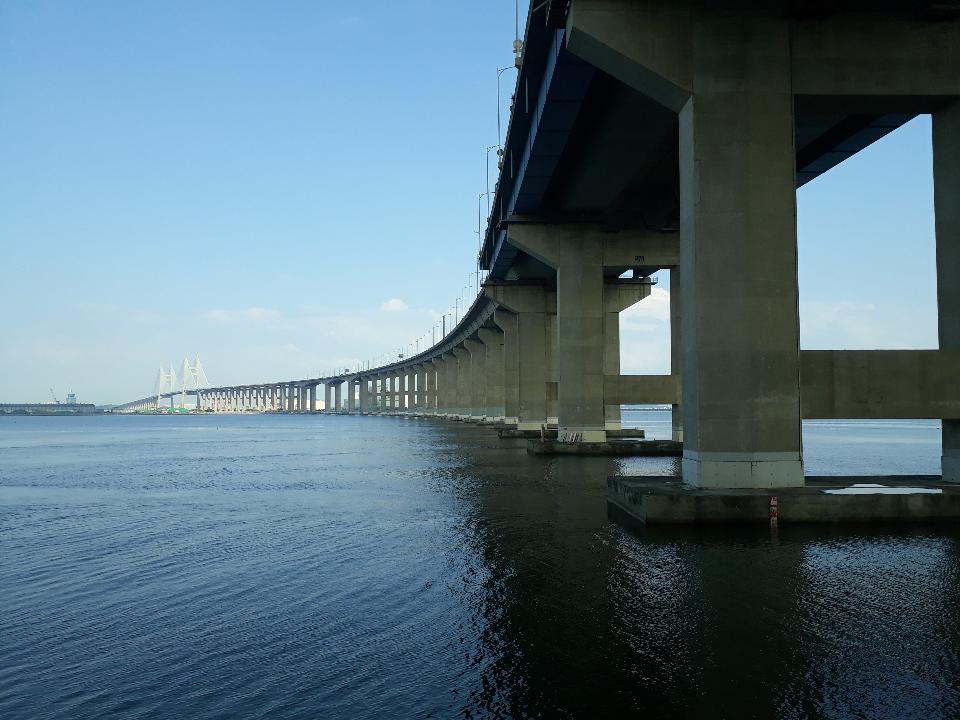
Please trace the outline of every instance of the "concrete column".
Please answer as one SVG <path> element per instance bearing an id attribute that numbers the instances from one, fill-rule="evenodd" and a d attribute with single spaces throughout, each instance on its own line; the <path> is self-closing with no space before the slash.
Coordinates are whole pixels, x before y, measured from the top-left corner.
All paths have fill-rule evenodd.
<path id="1" fill-rule="evenodd" d="M 295 387 L 291 385 L 287 385 L 285 389 L 286 399 L 286 410 L 291 413 L 295 411 Z"/>
<path id="2" fill-rule="evenodd" d="M 419 410 L 423 413 L 428 413 L 432 411 L 429 394 L 430 386 L 428 382 L 428 375 L 432 370 L 432 364 L 428 362 L 420 366 L 417 377 Z"/>
<path id="3" fill-rule="evenodd" d="M 348 413 L 352 414 L 356 412 L 356 399 L 355 395 L 356 389 L 356 382 L 354 379 L 350 379 L 346 384 L 347 394 L 347 403 Z"/>
<path id="4" fill-rule="evenodd" d="M 679 268 L 671 268 L 670 273 L 670 316 L 671 338 L 671 374 L 675 379 L 678 388 L 682 388 L 682 358 L 683 354 L 681 342 L 682 313 L 681 306 L 681 274 Z M 676 402 L 672 407 L 672 440 L 683 442 L 683 421 L 682 404 Z"/>
<path id="5" fill-rule="evenodd" d="M 453 414 L 460 419 L 464 419 L 470 415 L 471 393 L 470 385 L 472 380 L 471 365 L 471 357 L 469 351 L 461 345 L 453 349 L 455 376 L 455 396 Z"/>
<path id="6" fill-rule="evenodd" d="M 456 360 L 450 353 L 444 353 L 437 361 L 437 392 L 438 398 L 437 403 L 439 415 L 447 416 L 451 414 L 455 387 L 455 377 L 452 373 L 452 368 L 455 367 Z"/>
<path id="7" fill-rule="evenodd" d="M 504 420 L 504 334 L 496 328 L 479 328 L 479 336 L 485 347 L 485 377 L 484 414 L 487 420 L 498 422 Z"/>
<path id="8" fill-rule="evenodd" d="M 680 255 L 682 304 L 684 438 L 683 475 L 686 483 L 708 487 L 783 487 L 803 485 L 799 384 L 799 340 L 796 231 L 795 157 L 788 21 L 751 10 L 699 11 L 693 28 L 692 61 L 694 94 L 680 112 Z"/>
<path id="9" fill-rule="evenodd" d="M 458 360 L 452 351 L 444 355 L 444 384 L 441 385 L 441 391 L 444 395 L 445 411 L 445 415 L 450 418 L 454 417 L 457 413 L 458 383 Z"/>
<path id="10" fill-rule="evenodd" d="M 954 100 L 951 104 L 933 115 L 933 164 L 938 292 L 939 348 L 955 350 L 960 348 L 960 100 Z M 960 483 L 960 420 L 943 419 L 942 424 L 942 471 L 944 481 Z"/>
<path id="11" fill-rule="evenodd" d="M 333 402 L 336 414 L 342 412 L 342 382 L 336 381 L 333 387 Z"/>
<path id="12" fill-rule="evenodd" d="M 504 423 L 508 425 L 514 425 L 519 423 L 520 408 L 519 393 L 519 338 L 518 315 L 503 309 L 498 308 L 494 314 L 494 321 L 503 333 L 503 374 L 504 396 Z"/>
<path id="13" fill-rule="evenodd" d="M 517 337 L 519 416 L 517 427 L 523 430 L 536 430 L 547 423 L 547 406 L 548 358 L 550 341 L 547 326 L 548 321 L 546 312 L 522 312 L 517 314 Z"/>
<path id="14" fill-rule="evenodd" d="M 620 306 L 618 302 L 616 293 L 610 293 L 605 290 L 603 313 L 603 346 L 602 350 L 603 356 L 602 375 L 620 376 Z M 603 398 L 604 418 L 604 431 L 622 429 L 621 407 L 617 398 L 615 403 L 605 396 Z M 603 393 L 603 378 L 601 377 L 601 393 Z"/>
<path id="15" fill-rule="evenodd" d="M 558 424 L 559 420 L 559 391 L 560 369 L 557 360 L 559 356 L 558 346 L 559 338 L 559 327 L 557 310 L 555 304 L 546 310 L 547 335 L 546 354 L 547 382 L 546 386 L 547 406 L 547 417 L 548 423 Z"/>
<path id="16" fill-rule="evenodd" d="M 417 410 L 416 374 L 416 368 L 408 368 L 405 373 L 405 381 L 407 390 L 406 397 L 406 407 L 408 412 L 412 414 Z"/>
<path id="17" fill-rule="evenodd" d="M 486 347 L 480 340 L 469 339 L 464 342 L 465 348 L 470 354 L 469 398 L 470 400 L 468 413 L 471 419 L 478 421 L 485 419 L 486 373 Z"/>
<path id="18" fill-rule="evenodd" d="M 432 369 L 429 374 L 429 386 L 428 390 L 430 398 L 430 407 L 434 414 L 442 414 L 441 386 L 443 367 L 443 362 L 440 356 L 430 360 L 430 366 Z"/>
<path id="19" fill-rule="evenodd" d="M 401 371 L 394 376 L 394 384 L 395 412 L 404 412 L 406 408 L 406 401 L 405 374 Z"/>
<path id="20" fill-rule="evenodd" d="M 369 393 L 368 395 L 369 381 L 367 378 L 362 378 L 359 382 L 358 396 L 359 408 L 360 414 L 365 414 L 370 411 L 369 404 Z"/>
<path id="21" fill-rule="evenodd" d="M 385 396 L 386 392 L 385 387 L 385 379 L 382 375 L 377 377 L 374 388 L 376 399 L 377 412 L 381 414 L 384 410 L 385 404 Z"/>
<path id="22" fill-rule="evenodd" d="M 414 366 L 408 372 L 407 379 L 409 396 L 408 401 L 408 406 L 411 411 L 419 414 L 422 410 L 421 389 L 418 385 L 419 370 L 419 366 Z"/>

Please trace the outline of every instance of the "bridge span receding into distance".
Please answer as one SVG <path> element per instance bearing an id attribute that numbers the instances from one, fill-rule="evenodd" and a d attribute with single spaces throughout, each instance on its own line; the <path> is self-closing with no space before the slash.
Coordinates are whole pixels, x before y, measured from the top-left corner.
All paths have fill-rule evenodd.
<path id="1" fill-rule="evenodd" d="M 960 126 L 960 4 L 953 2 L 826 2 L 809 0 L 715 3 L 681 0 L 546 0 L 529 12 L 509 124 L 478 264 L 487 274 L 477 298 L 456 326 L 431 348 L 395 363 L 335 376 L 199 390 L 198 404 L 207 409 L 315 410 L 322 385 L 326 408 L 344 412 L 423 413 L 535 429 L 556 422 L 559 443 L 599 444 L 620 427 L 621 404 L 652 403 L 672 406 L 674 439 L 683 442 L 683 480 L 704 488 L 782 488 L 803 486 L 802 418 L 935 418 L 943 421 L 943 479 L 960 482 Z M 796 190 L 920 114 L 932 114 L 939 348 L 928 350 L 801 350 L 799 338 Z M 657 271 L 670 273 L 671 373 L 659 376 L 633 376 L 620 373 L 619 313 L 648 297 Z M 119 410 L 148 406 L 150 397 Z"/>

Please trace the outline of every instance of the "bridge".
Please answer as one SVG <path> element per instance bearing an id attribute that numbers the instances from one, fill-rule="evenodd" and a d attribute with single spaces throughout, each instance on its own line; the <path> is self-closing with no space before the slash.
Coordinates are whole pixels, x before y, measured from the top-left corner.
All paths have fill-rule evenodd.
<path id="1" fill-rule="evenodd" d="M 712 488 L 801 487 L 804 483 L 801 435 L 802 418 L 938 418 L 943 420 L 943 476 L 960 482 L 960 99 L 960 2 L 866 2 L 808 0 L 714 3 L 690 0 L 547 0 L 530 9 L 501 165 L 478 261 L 486 275 L 481 290 L 459 323 L 431 348 L 395 363 L 336 376 L 197 390 L 200 408 L 214 410 L 315 411 L 321 385 L 327 410 L 351 413 L 421 413 L 531 430 L 555 424 L 560 444 L 600 445 L 619 429 L 622 403 L 661 403 L 673 406 L 673 439 L 683 442 L 683 478 L 688 485 Z M 920 351 L 800 351 L 798 314 L 796 190 L 919 114 L 932 114 L 940 348 Z M 631 376 L 620 374 L 618 313 L 648 297 L 657 271 L 670 273 L 672 367 L 669 376 Z"/>

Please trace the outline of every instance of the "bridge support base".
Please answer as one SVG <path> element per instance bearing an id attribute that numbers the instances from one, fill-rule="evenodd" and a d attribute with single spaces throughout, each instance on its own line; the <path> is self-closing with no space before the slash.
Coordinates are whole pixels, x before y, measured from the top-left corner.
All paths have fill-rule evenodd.
<path id="1" fill-rule="evenodd" d="M 818 523 L 955 521 L 960 519 L 960 486 L 945 483 L 940 476 L 809 477 L 804 487 L 779 489 L 774 495 L 768 490 L 740 490 L 695 488 L 685 484 L 681 477 L 608 477 L 608 512 L 611 518 L 629 525 L 751 523 L 760 526 L 775 526 L 786 523 Z"/>

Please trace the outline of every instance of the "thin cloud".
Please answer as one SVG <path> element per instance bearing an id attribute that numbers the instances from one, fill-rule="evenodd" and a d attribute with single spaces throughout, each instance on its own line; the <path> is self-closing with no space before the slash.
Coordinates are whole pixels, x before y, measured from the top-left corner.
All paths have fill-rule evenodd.
<path id="1" fill-rule="evenodd" d="M 381 310 L 388 312 L 402 312 L 408 310 L 409 306 L 402 300 L 398 298 L 392 298 L 383 303 L 380 307 Z"/>

